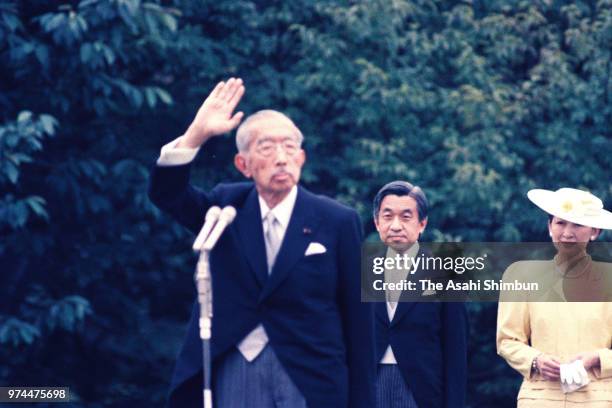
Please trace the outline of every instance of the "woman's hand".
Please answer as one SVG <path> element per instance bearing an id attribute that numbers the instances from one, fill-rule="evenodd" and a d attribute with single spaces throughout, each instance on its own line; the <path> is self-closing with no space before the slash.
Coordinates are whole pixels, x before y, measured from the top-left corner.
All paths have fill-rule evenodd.
<path id="1" fill-rule="evenodd" d="M 560 379 L 560 364 L 559 360 L 555 357 L 550 355 L 542 354 L 537 357 L 536 364 L 538 371 L 543 378 L 551 381 L 555 381 Z"/>
<path id="2" fill-rule="evenodd" d="M 600 367 L 600 360 L 598 351 L 589 352 L 581 353 L 573 357 L 571 361 L 581 360 L 586 370 L 596 367 Z"/>

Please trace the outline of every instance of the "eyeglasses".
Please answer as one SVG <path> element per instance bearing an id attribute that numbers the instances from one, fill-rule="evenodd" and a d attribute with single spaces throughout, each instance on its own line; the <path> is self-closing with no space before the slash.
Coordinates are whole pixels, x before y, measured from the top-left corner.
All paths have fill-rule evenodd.
<path id="1" fill-rule="evenodd" d="M 264 157 L 270 157 L 277 152 L 279 146 L 289 157 L 294 155 L 299 151 L 299 146 L 297 142 L 291 139 L 287 139 L 280 142 L 275 142 L 271 140 L 263 140 L 256 145 L 255 149 L 257 153 Z"/>

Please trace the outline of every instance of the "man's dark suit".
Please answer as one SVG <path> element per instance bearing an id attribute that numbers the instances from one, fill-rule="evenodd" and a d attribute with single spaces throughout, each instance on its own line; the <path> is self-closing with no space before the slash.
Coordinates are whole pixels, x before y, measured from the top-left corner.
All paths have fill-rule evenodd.
<path id="1" fill-rule="evenodd" d="M 377 302 L 375 308 L 376 358 L 379 362 L 390 344 L 401 374 L 410 389 L 419 408 L 464 408 L 467 378 L 467 360 L 466 356 L 468 333 L 467 311 L 464 304 L 459 302 L 413 301 L 399 301 L 393 318 L 390 322 L 385 302 Z"/>
<path id="2" fill-rule="evenodd" d="M 259 323 L 263 324 L 271 346 L 288 374 L 305 398 L 309 407 L 320 408 L 373 407 L 374 364 L 373 314 L 371 306 L 360 303 L 359 256 L 362 233 L 358 215 L 352 210 L 324 197 L 315 195 L 299 186 L 296 202 L 285 236 L 270 277 L 267 271 L 265 247 L 257 192 L 252 182 L 220 184 L 207 194 L 189 185 L 189 165 L 154 168 L 149 195 L 152 201 L 193 232 L 201 228 L 206 211 L 212 205 L 236 207 L 237 216 L 212 252 L 210 258 L 213 281 L 213 311 L 212 343 L 213 373 L 215 362 L 229 352 Z M 180 407 L 201 406 L 201 346 L 198 327 L 199 309 L 194 307 L 185 341 L 179 356 L 172 381 L 169 405 Z M 327 253 L 305 256 L 306 249 L 313 241 L 325 246 Z"/>

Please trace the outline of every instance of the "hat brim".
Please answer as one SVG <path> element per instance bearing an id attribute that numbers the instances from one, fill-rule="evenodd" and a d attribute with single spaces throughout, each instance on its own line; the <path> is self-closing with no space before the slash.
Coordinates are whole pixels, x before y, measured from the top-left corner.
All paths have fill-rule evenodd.
<path id="1" fill-rule="evenodd" d="M 589 215 L 587 216 L 568 213 L 562 210 L 558 195 L 553 191 L 541 189 L 534 189 L 527 193 L 528 199 L 541 209 L 551 215 L 564 219 L 573 223 L 600 229 L 612 229 L 612 213 L 604 209 L 600 209 L 596 215 Z"/>

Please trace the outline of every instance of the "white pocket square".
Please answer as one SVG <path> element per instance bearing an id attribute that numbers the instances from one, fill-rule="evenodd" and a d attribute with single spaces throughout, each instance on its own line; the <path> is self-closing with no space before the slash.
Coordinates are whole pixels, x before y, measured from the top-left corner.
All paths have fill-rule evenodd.
<path id="1" fill-rule="evenodd" d="M 437 294 L 437 291 L 435 290 L 426 289 L 428 290 L 423 291 L 421 295 L 422 296 L 431 296 Z"/>
<path id="2" fill-rule="evenodd" d="M 323 245 L 317 242 L 311 242 L 307 248 L 305 252 L 304 256 L 308 256 L 313 255 L 326 253 L 326 247 Z"/>

